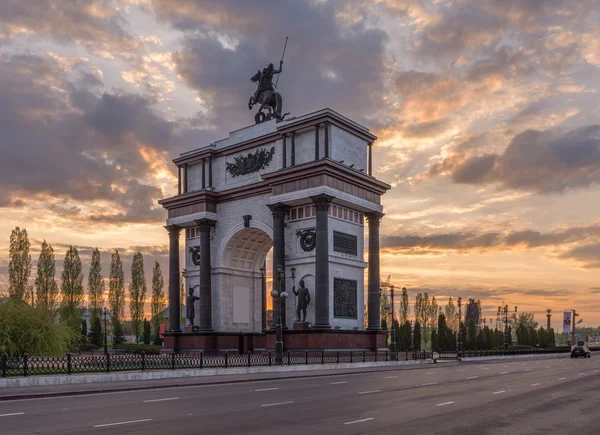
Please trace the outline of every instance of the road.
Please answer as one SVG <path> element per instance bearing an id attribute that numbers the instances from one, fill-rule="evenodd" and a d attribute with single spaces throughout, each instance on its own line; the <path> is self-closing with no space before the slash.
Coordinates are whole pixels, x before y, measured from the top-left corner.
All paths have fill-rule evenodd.
<path id="1" fill-rule="evenodd" d="M 596 413 L 600 397 L 600 359 L 575 359 L 558 357 L 549 359 L 513 359 L 508 361 L 449 363 L 371 373 L 337 375 L 300 379 L 281 379 L 248 383 L 198 386 L 0 402 L 0 433 L 5 434 L 227 434 L 400 434 L 535 434 L 598 433 Z"/>

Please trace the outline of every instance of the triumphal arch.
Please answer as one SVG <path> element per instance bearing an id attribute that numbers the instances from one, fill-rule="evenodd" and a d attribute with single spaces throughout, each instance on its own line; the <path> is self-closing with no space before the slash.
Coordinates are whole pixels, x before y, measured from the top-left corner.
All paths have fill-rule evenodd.
<path id="1" fill-rule="evenodd" d="M 270 350 L 275 347 L 275 320 L 281 317 L 285 349 L 375 349 L 385 347 L 385 337 L 380 328 L 380 304 L 379 227 L 383 211 L 380 198 L 391 186 L 373 178 L 371 152 L 376 137 L 366 128 L 330 109 L 285 119 L 285 115 L 270 116 L 269 112 L 255 118 L 256 124 L 230 133 L 229 137 L 182 154 L 174 160 L 179 176 L 178 195 L 159 201 L 168 212 L 167 227 L 170 243 L 169 270 L 169 329 L 165 334 L 165 350 L 184 351 L 237 350 L 241 352 Z M 301 281 L 309 299 L 305 319 L 298 319 L 297 300 L 293 290 L 299 291 Z M 269 294 L 268 287 L 290 295 L 285 301 Z M 272 248 L 272 273 L 265 273 L 266 259 Z M 182 304 L 187 304 L 185 326 L 182 331 L 180 320 Z M 186 301 L 180 301 L 180 279 L 186 289 Z M 368 311 L 368 327 L 364 325 L 365 305 Z M 365 286 L 365 271 L 368 267 L 368 282 Z M 368 263 L 364 257 L 365 247 L 368 251 Z M 369 234 L 365 246 L 365 228 Z M 186 241 L 180 247 L 180 236 Z"/>

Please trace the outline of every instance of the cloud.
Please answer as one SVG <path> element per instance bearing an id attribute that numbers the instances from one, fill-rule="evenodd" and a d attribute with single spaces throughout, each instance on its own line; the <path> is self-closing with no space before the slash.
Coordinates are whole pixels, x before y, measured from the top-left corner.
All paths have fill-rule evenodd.
<path id="1" fill-rule="evenodd" d="M 271 61 L 277 66 L 286 36 L 290 37 L 278 87 L 283 96 L 284 112 L 290 111 L 293 116 L 331 106 L 360 122 L 368 119 L 372 127 L 379 122 L 375 115 L 384 105 L 385 45 L 386 33 L 361 21 L 349 23 L 344 20 L 341 6 L 332 2 L 255 2 L 250 9 L 245 1 L 228 2 L 179 0 L 152 2 L 158 17 L 183 33 L 183 48 L 174 54 L 173 59 L 178 73 L 189 86 L 197 90 L 200 97 L 207 104 L 211 121 L 221 130 L 230 131 L 232 125 L 246 125 L 253 115 L 244 109 L 255 88 L 248 78 Z"/>
<path id="2" fill-rule="evenodd" d="M 0 107 L 0 128 L 2 132 L 2 147 L 7 150 L 0 162 L 0 206 L 20 206 L 29 201 L 45 201 L 53 197 L 84 203 L 95 201 L 105 201 L 112 205 L 112 210 L 101 215 L 93 213 L 92 220 L 115 223 L 130 222 L 155 222 L 163 217 L 156 205 L 156 200 L 163 196 L 162 189 L 150 181 L 155 171 L 156 161 L 149 162 L 141 152 L 144 147 L 157 150 L 155 157 L 163 159 L 165 171 L 174 170 L 167 165 L 168 151 L 175 142 L 174 125 L 161 117 L 151 108 L 152 102 L 143 96 L 118 92 L 95 94 L 66 79 L 56 60 L 32 55 L 19 55 L 0 59 L 0 100 L 12 102 Z M 49 209 L 65 217 L 82 217 L 81 208 L 74 204 Z"/>
<path id="3" fill-rule="evenodd" d="M 50 37 L 64 44 L 79 44 L 85 46 L 89 51 L 104 55 L 134 50 L 138 45 L 138 41 L 125 30 L 125 22 L 119 9 L 109 2 L 89 0 L 37 0 L 33 2 L 25 2 L 18 0 L 3 0 L 0 4 L 0 41 L 13 39 L 20 34 L 34 34 L 39 38 Z"/>
<path id="4" fill-rule="evenodd" d="M 600 125 L 591 125 L 564 132 L 553 130 L 538 131 L 529 130 L 515 136 L 503 154 L 498 155 L 492 154 L 468 157 L 460 153 L 449 156 L 439 163 L 434 164 L 429 171 L 429 175 L 448 174 L 455 183 L 470 184 L 480 184 L 497 183 L 506 188 L 532 191 L 542 194 L 561 193 L 571 189 L 589 187 L 600 181 Z"/>
<path id="5" fill-rule="evenodd" d="M 560 258 L 577 262 L 583 264 L 583 267 L 589 269 L 600 269 L 600 243 L 591 243 L 573 248 L 561 255 Z"/>

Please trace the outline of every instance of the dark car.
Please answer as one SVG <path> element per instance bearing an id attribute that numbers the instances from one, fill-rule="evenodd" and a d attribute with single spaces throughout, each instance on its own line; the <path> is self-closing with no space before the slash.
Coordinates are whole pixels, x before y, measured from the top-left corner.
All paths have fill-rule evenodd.
<path id="1" fill-rule="evenodd" d="M 591 358 L 591 354 L 587 348 L 583 346 L 574 346 L 571 351 L 571 358 L 576 358 L 580 356 L 587 358 Z"/>

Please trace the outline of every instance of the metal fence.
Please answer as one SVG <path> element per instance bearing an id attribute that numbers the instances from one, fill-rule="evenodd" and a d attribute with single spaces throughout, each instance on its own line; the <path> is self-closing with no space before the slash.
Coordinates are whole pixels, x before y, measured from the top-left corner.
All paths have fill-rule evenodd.
<path id="1" fill-rule="evenodd" d="M 67 375 L 83 373 L 106 373 L 124 371 L 168 370 L 240 367 L 271 366 L 279 365 L 274 352 L 260 354 L 243 354 L 226 352 L 217 354 L 213 353 L 179 354 L 174 353 L 155 355 L 136 354 L 120 355 L 73 355 L 69 353 L 65 356 L 57 357 L 36 357 L 25 355 L 21 357 L 8 357 L 5 353 L 0 357 L 0 377 L 44 375 Z M 388 351 L 373 352 L 369 351 L 318 351 L 296 352 L 284 352 L 281 365 L 336 364 L 342 363 L 381 362 L 393 361 L 393 354 Z M 433 359 L 433 354 L 429 351 L 419 351 L 417 352 L 396 352 L 396 359 L 401 361 Z"/>
<path id="2" fill-rule="evenodd" d="M 498 350 L 463 350 L 463 354 L 462 357 L 481 357 L 504 356 L 535 355 L 553 354 L 562 353 L 566 353 L 570 352 L 570 347 L 555 347 L 553 348 L 518 349 Z"/>

